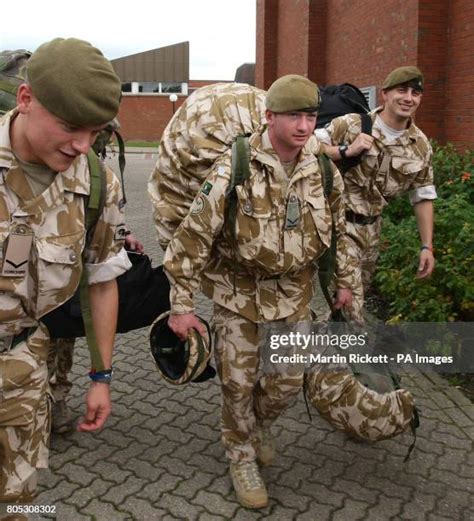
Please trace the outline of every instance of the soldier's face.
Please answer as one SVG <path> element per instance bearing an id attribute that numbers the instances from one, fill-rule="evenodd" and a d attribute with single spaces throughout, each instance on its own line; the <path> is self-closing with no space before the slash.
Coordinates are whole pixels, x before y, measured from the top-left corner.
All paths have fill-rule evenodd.
<path id="1" fill-rule="evenodd" d="M 384 103 L 384 109 L 397 119 L 407 119 L 413 116 L 420 104 L 422 96 L 422 92 L 405 85 L 400 85 L 392 89 L 383 91 L 382 92 L 382 96 Z"/>
<path id="2" fill-rule="evenodd" d="M 79 155 L 87 153 L 98 134 L 105 126 L 78 128 L 70 125 L 52 114 L 32 95 L 31 90 L 28 85 L 22 85 L 18 94 L 18 106 L 21 117 L 18 122 L 14 122 L 14 134 L 17 139 L 11 141 L 14 149 L 22 160 L 33 163 L 45 165 L 57 172 L 65 171 Z"/>
<path id="3" fill-rule="evenodd" d="M 266 117 L 268 123 L 270 140 L 278 153 L 278 147 L 282 147 L 288 151 L 299 152 L 306 143 L 313 133 L 315 128 L 317 117 L 317 113 L 300 112 L 276 113 L 267 110 Z"/>

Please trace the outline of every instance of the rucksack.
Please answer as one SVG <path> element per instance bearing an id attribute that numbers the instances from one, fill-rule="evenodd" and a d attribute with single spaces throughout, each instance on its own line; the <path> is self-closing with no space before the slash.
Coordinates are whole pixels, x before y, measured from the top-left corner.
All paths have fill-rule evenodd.
<path id="1" fill-rule="evenodd" d="M 323 128 L 336 117 L 350 113 L 367 114 L 370 110 L 366 98 L 360 90 L 354 85 L 347 83 L 324 86 L 320 87 L 321 103 L 318 112 L 317 128 Z"/>
<path id="2" fill-rule="evenodd" d="M 219 83 L 203 87 L 192 93 L 174 114 L 164 131 L 159 145 L 157 162 L 149 182 L 148 189 L 153 202 L 154 216 L 160 245 L 165 249 L 177 228 L 188 212 L 195 197 L 216 159 L 230 148 L 238 136 L 250 136 L 265 120 L 265 92 L 250 85 L 237 83 Z"/>
<path id="3" fill-rule="evenodd" d="M 361 132 L 370 135 L 372 134 L 372 119 L 368 114 L 370 108 L 364 95 L 357 87 L 349 83 L 342 83 L 344 84 L 331 85 L 320 87 L 321 100 L 321 104 L 318 111 L 318 118 L 316 128 L 323 128 L 335 118 L 344 115 L 351 113 L 355 113 L 360 114 L 361 120 Z M 334 161 L 342 174 L 351 168 L 359 164 L 362 158 L 362 155 Z"/>

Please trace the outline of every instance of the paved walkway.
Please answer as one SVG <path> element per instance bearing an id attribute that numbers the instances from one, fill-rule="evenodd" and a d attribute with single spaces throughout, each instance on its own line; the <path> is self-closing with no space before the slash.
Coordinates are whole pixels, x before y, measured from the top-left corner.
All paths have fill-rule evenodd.
<path id="1" fill-rule="evenodd" d="M 112 387 L 114 410 L 105 430 L 96 436 L 76 432 L 66 436 L 53 436 L 49 471 L 41 472 L 39 504 L 55 506 L 59 521 L 180 520 L 231 520 L 363 521 L 414 520 L 446 521 L 474 519 L 474 454 L 472 450 L 474 435 L 474 404 L 435 375 L 411 377 L 403 382 L 414 394 L 421 411 L 422 422 L 416 448 L 407 464 L 402 461 L 412 440 L 411 434 L 375 444 L 356 443 L 315 415 L 309 423 L 302 398 L 277 421 L 274 430 L 278 440 L 278 460 L 262 472 L 269 488 L 270 502 L 266 509 L 254 512 L 241 508 L 235 501 L 219 436 L 219 389 L 217 381 L 176 388 L 163 382 L 156 371 L 148 348 L 147 330 L 119 335 L 114 364 L 116 371 Z M 155 264 L 160 262 L 150 211 L 145 193 L 147 180 L 154 163 L 152 153 L 128 155 L 126 178 L 128 203 L 127 222 L 144 243 Z M 84 412 L 83 395 L 88 383 L 88 353 L 82 341 L 77 346 L 70 405 L 77 418 Z M 203 297 L 199 303 L 199 314 L 209 317 L 209 302 Z"/>

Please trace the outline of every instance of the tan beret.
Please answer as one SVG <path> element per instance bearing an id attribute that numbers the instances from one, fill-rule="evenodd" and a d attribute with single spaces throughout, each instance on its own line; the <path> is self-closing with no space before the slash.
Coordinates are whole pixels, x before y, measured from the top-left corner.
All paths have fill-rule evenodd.
<path id="1" fill-rule="evenodd" d="M 290 74 L 277 79 L 270 87 L 267 92 L 265 104 L 267 109 L 273 112 L 278 113 L 297 111 L 316 112 L 320 103 L 320 96 L 318 86 L 307 78 L 299 75 Z"/>
<path id="2" fill-rule="evenodd" d="M 424 83 L 424 79 L 423 75 L 419 69 L 415 66 L 404 66 L 392 70 L 386 78 L 382 86 L 382 89 L 390 89 L 398 85 L 406 83 L 410 83 L 412 87 L 417 89 L 423 92 Z"/>
<path id="3" fill-rule="evenodd" d="M 77 127 L 85 127 L 101 125 L 110 122 L 118 113 L 121 96 L 121 82 L 110 63 L 103 55 L 100 50 L 85 41 L 73 38 L 65 39 L 57 38 L 40 46 L 32 55 L 27 64 L 27 78 L 34 95 L 48 111 L 65 121 Z"/>

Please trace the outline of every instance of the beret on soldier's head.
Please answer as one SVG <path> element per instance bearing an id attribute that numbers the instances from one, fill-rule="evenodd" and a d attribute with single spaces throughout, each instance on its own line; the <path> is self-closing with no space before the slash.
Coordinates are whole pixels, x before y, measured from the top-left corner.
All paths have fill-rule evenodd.
<path id="1" fill-rule="evenodd" d="M 401 84 L 410 83 L 410 86 L 418 90 L 423 91 L 424 83 L 424 79 L 423 75 L 419 69 L 415 66 L 404 66 L 392 70 L 386 78 L 382 86 L 382 89 L 390 89 L 397 86 Z"/>
<path id="2" fill-rule="evenodd" d="M 57 38 L 49 42 L 42 44 L 32 55 L 27 64 L 27 80 L 31 87 L 33 94 L 48 111 L 66 122 L 78 127 L 98 126 L 110 122 L 117 115 L 121 97 L 121 82 L 110 63 L 103 55 L 100 50 L 85 41 L 73 38 L 66 39 Z"/>
<path id="3" fill-rule="evenodd" d="M 268 110 L 277 113 L 296 111 L 314 112 L 318 109 L 320 102 L 320 96 L 318 86 L 308 79 L 300 75 L 290 74 L 277 79 L 270 87 L 267 92 L 265 103 Z"/>

